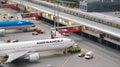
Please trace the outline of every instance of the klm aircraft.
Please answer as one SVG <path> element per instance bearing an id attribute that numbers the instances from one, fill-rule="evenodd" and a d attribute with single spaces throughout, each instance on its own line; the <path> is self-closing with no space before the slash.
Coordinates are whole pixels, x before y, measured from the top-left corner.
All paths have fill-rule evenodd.
<path id="1" fill-rule="evenodd" d="M 21 20 L 10 20 L 0 21 L 0 35 L 4 34 L 5 32 L 5 30 L 10 29 L 20 29 L 24 30 L 29 28 L 35 25 L 34 24 L 32 21 L 23 19 Z"/>

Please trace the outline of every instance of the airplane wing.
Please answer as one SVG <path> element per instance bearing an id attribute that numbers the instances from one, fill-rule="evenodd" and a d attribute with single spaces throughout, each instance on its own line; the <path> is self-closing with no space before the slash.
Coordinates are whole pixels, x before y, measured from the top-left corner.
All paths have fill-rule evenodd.
<path id="1" fill-rule="evenodd" d="M 18 58 L 19 58 L 29 52 L 30 51 L 16 51 L 8 54 L 8 58 L 6 62 L 7 63 L 12 62 L 12 61 L 17 59 Z"/>

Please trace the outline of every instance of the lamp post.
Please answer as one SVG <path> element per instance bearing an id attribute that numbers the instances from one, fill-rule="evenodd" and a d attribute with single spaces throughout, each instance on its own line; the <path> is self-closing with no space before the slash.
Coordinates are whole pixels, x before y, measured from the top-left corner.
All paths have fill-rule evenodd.
<path id="1" fill-rule="evenodd" d="M 60 4 L 59 0 L 58 0 L 57 5 L 57 27 L 59 27 L 59 2 Z"/>
<path id="2" fill-rule="evenodd" d="M 54 24 L 54 28 L 59 27 L 59 1 L 56 3 L 58 4 L 54 3 L 54 18 L 53 16 Z"/>
<path id="3" fill-rule="evenodd" d="M 56 37 L 56 27 L 59 27 L 59 2 L 55 3 L 54 4 L 54 13 L 53 17 L 54 25 L 54 29 L 51 29 L 51 31 L 54 31 L 54 36 L 52 37 Z M 51 32 L 51 34 L 52 34 L 52 33 Z"/>

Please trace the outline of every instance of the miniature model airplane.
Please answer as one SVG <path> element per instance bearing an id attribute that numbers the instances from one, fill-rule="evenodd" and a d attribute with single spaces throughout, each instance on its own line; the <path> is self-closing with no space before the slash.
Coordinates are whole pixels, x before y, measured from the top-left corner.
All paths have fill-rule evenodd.
<path id="1" fill-rule="evenodd" d="M 24 30 L 33 26 L 35 24 L 31 21 L 27 20 L 7 20 L 5 21 L 0 21 L 0 34 L 4 34 L 6 29 L 20 29 Z"/>
<path id="2" fill-rule="evenodd" d="M 8 63 L 13 61 L 19 58 L 27 59 L 31 61 L 34 61 L 39 60 L 39 53 L 36 52 L 40 52 L 43 51 L 58 50 L 64 50 L 66 48 L 73 46 L 75 42 L 71 39 L 67 38 L 57 38 L 55 39 L 49 39 L 43 40 L 29 41 L 23 42 L 9 43 L 5 43 L 0 45 L 0 56 L 5 57 L 7 57 L 6 61 L 4 62 Z"/>

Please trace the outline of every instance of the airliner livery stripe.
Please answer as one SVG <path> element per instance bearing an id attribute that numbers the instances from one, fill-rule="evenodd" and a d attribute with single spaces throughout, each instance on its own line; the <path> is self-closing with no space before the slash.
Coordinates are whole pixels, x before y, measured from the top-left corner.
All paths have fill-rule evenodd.
<path id="1" fill-rule="evenodd" d="M 63 42 L 63 40 L 54 40 L 50 41 L 45 41 L 37 42 L 37 44 L 41 44 L 52 43 Z"/>
<path id="2" fill-rule="evenodd" d="M 5 20 L 7 21 L 0 21 L 0 27 L 5 27 L 18 26 L 29 25 L 33 25 L 34 23 L 28 20 L 7 20 L 9 21 Z"/>

